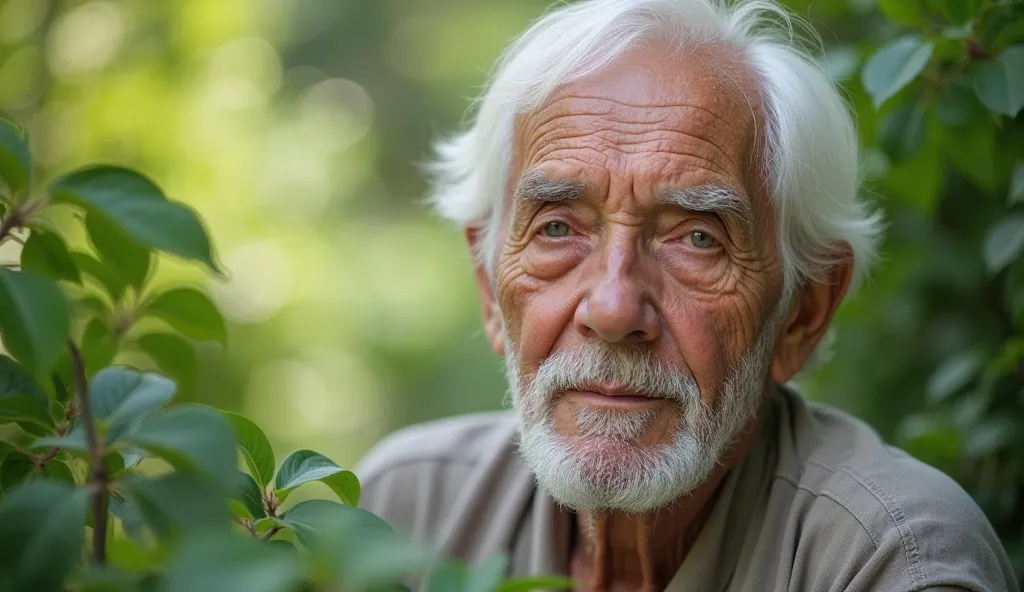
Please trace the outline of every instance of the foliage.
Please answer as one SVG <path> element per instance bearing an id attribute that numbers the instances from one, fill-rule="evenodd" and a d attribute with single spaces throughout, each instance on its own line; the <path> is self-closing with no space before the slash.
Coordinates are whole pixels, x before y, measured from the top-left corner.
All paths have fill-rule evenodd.
<path id="1" fill-rule="evenodd" d="M 209 238 L 198 216 L 190 208 L 166 198 L 155 183 L 131 169 L 94 165 L 59 177 L 43 191 L 34 192 L 27 134 L 13 122 L 0 119 L 0 241 L 23 242 L 20 265 L 0 268 L 0 334 L 12 357 L 0 356 L 0 494 L 0 590 L 195 591 L 402 590 L 409 578 L 429 568 L 433 558 L 428 550 L 401 539 L 378 517 L 358 507 L 361 487 L 356 476 L 317 452 L 299 449 L 278 463 L 265 433 L 247 417 L 196 404 L 170 404 L 178 387 L 171 377 L 111 363 L 120 347 L 137 346 L 176 379 L 190 380 L 194 367 L 178 358 L 190 359 L 191 340 L 226 341 L 225 323 L 207 296 L 188 286 L 156 292 L 149 283 L 161 252 L 217 267 Z M 428 571 L 429 590 L 478 592 L 522 590 L 566 584 L 564 579 L 505 580 L 503 556 L 472 569 L 452 564 Z M 48 216 L 53 208 L 72 207 L 80 212 L 95 254 L 72 251 Z M 289 493 L 311 481 L 326 483 L 340 501 L 313 499 L 287 505 Z M 169 330 L 150 334 L 136 329 L 138 320 L 149 317 L 163 321 Z M 458 577 L 437 576 L 455 569 Z"/>

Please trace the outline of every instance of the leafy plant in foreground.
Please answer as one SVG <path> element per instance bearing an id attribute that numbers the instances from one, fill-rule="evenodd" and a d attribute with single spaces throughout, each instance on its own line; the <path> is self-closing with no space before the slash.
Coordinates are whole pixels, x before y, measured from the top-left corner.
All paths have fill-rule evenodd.
<path id="1" fill-rule="evenodd" d="M 428 551 L 399 538 L 382 519 L 357 507 L 361 489 L 357 477 L 317 452 L 299 449 L 278 464 L 265 433 L 246 417 L 198 404 L 170 404 L 180 383 L 193 383 L 196 363 L 192 340 L 226 341 L 225 323 L 213 303 L 202 292 L 186 286 L 155 293 L 150 284 L 159 252 L 199 262 L 217 272 L 212 245 L 198 216 L 190 208 L 170 200 L 145 175 L 117 166 L 91 166 L 59 177 L 42 192 L 33 192 L 31 157 L 24 129 L 0 118 L 0 246 L 11 240 L 22 244 L 18 263 L 0 264 L 0 335 L 10 356 L 0 355 L 0 591 L 50 590 L 181 591 L 399 590 L 435 560 Z M 509 592 L 569 586 L 565 578 L 504 579 L 505 558 L 500 556 L 473 568 L 443 562 L 423 578 L 431 591 Z M 73 208 L 84 227 L 93 252 L 73 250 L 47 216 L 56 207 Z M 292 491 L 314 480 L 329 486 L 339 501 L 316 499 L 287 504 Z M 112 364 L 119 351 L 129 348 L 145 354 L 167 375 Z M 159 331 L 139 330 L 140 319 L 157 319 L 167 327 Z"/>

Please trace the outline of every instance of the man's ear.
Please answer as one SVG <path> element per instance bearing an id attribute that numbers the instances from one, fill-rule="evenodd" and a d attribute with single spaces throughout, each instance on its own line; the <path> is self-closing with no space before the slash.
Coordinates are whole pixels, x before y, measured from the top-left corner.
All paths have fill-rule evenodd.
<path id="1" fill-rule="evenodd" d="M 475 262 L 475 272 L 477 288 L 482 307 L 482 317 L 484 328 L 493 350 L 500 356 L 505 355 L 505 338 L 503 320 L 493 292 L 492 283 L 484 264 L 476 254 L 481 252 L 480 245 L 481 229 L 469 225 L 466 229 L 466 237 Z"/>
<path id="2" fill-rule="evenodd" d="M 774 382 L 783 383 L 789 380 L 804 366 L 814 349 L 824 337 L 834 315 L 845 295 L 852 276 L 853 266 L 852 257 L 848 256 L 835 263 L 820 281 L 807 281 L 802 287 L 791 307 L 783 330 L 780 335 L 774 351 L 771 366 L 771 375 Z"/>

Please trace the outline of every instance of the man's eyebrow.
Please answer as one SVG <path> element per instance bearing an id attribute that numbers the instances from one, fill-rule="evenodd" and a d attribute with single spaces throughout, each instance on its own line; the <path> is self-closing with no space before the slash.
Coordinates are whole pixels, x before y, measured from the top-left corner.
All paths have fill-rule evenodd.
<path id="1" fill-rule="evenodd" d="M 531 200 L 536 200 L 546 202 L 553 202 L 578 199 L 583 195 L 586 185 L 582 182 L 549 178 L 539 171 L 529 171 L 522 176 L 516 186 L 513 193 L 513 201 L 516 205 Z"/>
<path id="2" fill-rule="evenodd" d="M 686 210 L 715 213 L 724 217 L 735 218 L 748 226 L 752 223 L 753 215 L 749 202 L 733 189 L 726 186 L 713 184 L 703 184 L 698 186 L 683 188 L 666 188 L 662 189 L 659 196 L 662 203 L 675 206 Z"/>

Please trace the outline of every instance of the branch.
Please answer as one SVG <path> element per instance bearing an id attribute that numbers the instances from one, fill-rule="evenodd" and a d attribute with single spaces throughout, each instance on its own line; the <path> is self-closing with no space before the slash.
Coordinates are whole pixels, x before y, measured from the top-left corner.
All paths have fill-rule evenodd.
<path id="1" fill-rule="evenodd" d="M 260 539 L 265 541 L 270 539 L 281 530 L 284 528 L 280 525 L 276 525 L 272 527 L 262 535 L 261 535 Z"/>
<path id="2" fill-rule="evenodd" d="M 92 544 L 94 560 L 98 564 L 105 564 L 107 517 L 107 494 L 109 485 L 105 462 L 105 447 L 97 432 L 88 397 L 88 389 L 84 364 L 80 351 L 74 343 L 68 341 L 74 372 L 75 388 L 79 401 L 79 413 L 85 427 L 90 457 L 90 470 L 89 481 L 91 501 L 93 513 L 93 540 Z"/>

